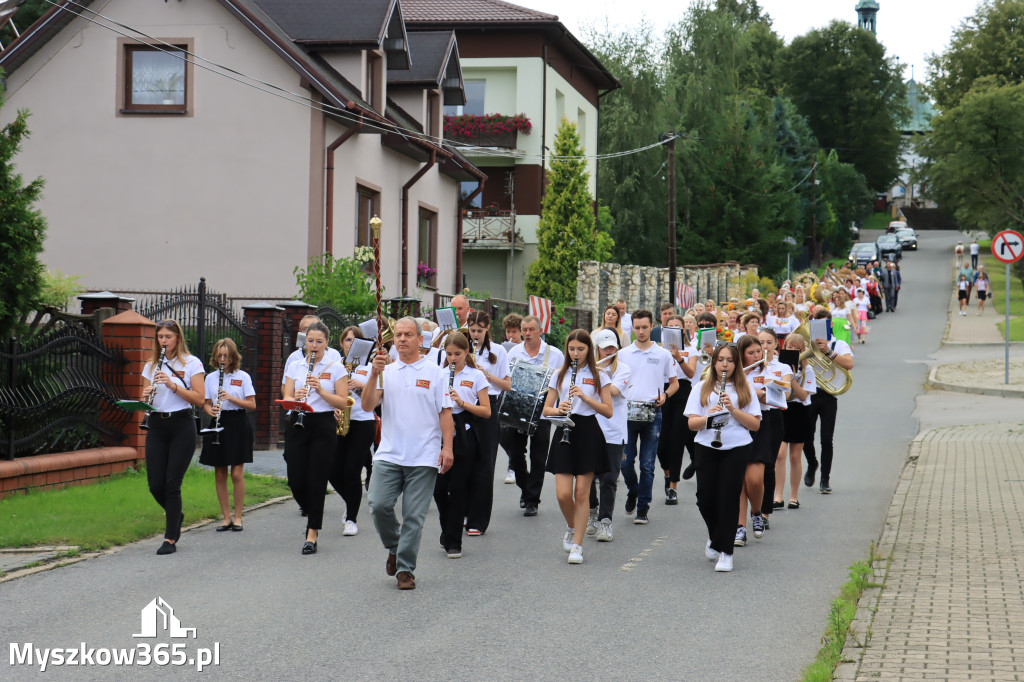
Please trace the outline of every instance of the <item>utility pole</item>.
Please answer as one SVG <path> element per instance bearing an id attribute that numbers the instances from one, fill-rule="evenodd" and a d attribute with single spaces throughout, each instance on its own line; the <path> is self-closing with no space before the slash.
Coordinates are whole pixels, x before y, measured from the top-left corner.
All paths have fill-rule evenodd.
<path id="1" fill-rule="evenodd" d="M 667 143 L 668 151 L 668 254 L 669 280 L 669 301 L 675 305 L 676 275 L 676 178 L 675 132 L 671 132 Z"/>
<path id="2" fill-rule="evenodd" d="M 816 230 L 816 165 L 816 159 L 811 172 L 812 204 L 812 257 L 814 261 L 814 267 L 820 266 L 821 260 L 821 255 Z"/>

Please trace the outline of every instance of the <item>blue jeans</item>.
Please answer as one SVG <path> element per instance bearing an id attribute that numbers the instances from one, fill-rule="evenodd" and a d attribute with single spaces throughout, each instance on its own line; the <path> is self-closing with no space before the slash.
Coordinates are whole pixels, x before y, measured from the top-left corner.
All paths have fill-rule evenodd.
<path id="1" fill-rule="evenodd" d="M 387 552 L 397 554 L 397 570 L 411 573 L 415 571 L 423 526 L 434 490 L 438 471 L 436 467 L 412 466 L 401 466 L 385 461 L 376 461 L 374 465 L 368 493 L 368 503 L 373 523 Z M 399 495 L 403 497 L 402 504 L 403 519 L 399 522 L 394 510 Z"/>
<path id="2" fill-rule="evenodd" d="M 655 463 L 662 420 L 661 409 L 657 409 L 653 423 L 649 423 L 628 421 L 628 433 L 625 448 L 625 457 L 622 462 L 621 469 L 628 492 L 637 495 L 638 510 L 646 511 L 651 505 Z M 638 483 L 635 465 L 638 437 L 640 441 L 639 456 L 640 464 L 640 475 Z"/>

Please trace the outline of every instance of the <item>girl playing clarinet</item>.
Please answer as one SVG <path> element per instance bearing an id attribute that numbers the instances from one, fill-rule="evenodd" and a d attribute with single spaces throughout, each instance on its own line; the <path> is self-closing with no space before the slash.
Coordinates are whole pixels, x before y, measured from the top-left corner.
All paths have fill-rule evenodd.
<path id="1" fill-rule="evenodd" d="M 250 375 L 240 369 L 241 356 L 234 341 L 228 337 L 216 342 L 211 353 L 210 365 L 221 368 L 206 377 L 204 411 L 224 430 L 218 433 L 205 435 L 199 463 L 215 468 L 215 484 L 224 522 L 216 531 L 243 531 L 242 517 L 245 493 L 244 464 L 253 462 L 253 432 L 245 410 L 256 410 L 255 392 Z M 229 466 L 233 489 L 234 515 L 229 504 L 227 483 Z"/>
<path id="2" fill-rule="evenodd" d="M 451 468 L 437 477 L 433 496 L 438 509 L 442 531 L 440 541 L 450 559 L 462 558 L 462 533 L 471 487 L 470 476 L 479 458 L 488 454 L 483 452 L 480 436 L 480 424 L 490 418 L 491 408 L 488 396 L 489 383 L 482 372 L 474 367 L 469 343 L 463 333 L 455 331 L 445 337 L 444 348 L 449 372 L 448 389 L 453 403 L 452 412 L 455 429 L 453 444 L 454 461 Z"/>
<path id="3" fill-rule="evenodd" d="M 608 466 L 605 440 L 596 415 L 611 418 L 613 413 L 610 384 L 602 378 L 596 366 L 595 353 L 590 333 L 577 328 L 568 334 L 562 367 L 551 378 L 543 412 L 544 417 L 569 417 L 574 424 L 568 431 L 565 425 L 558 427 L 552 438 L 546 469 L 555 475 L 557 500 L 567 524 L 562 548 L 569 553 L 568 562 L 572 564 L 583 563 L 582 544 L 589 514 L 589 498 L 591 483 L 595 473 L 604 473 Z"/>
<path id="4" fill-rule="evenodd" d="M 726 572 L 733 570 L 733 522 L 752 441 L 751 432 L 756 432 L 760 425 L 760 407 L 753 397 L 740 365 L 740 352 L 731 344 L 715 348 L 707 378 L 690 393 L 685 410 L 690 430 L 695 431 L 695 463 L 697 483 L 697 504 L 706 525 L 709 537 L 705 549 L 705 556 L 710 560 L 717 560 L 715 571 Z M 729 420 L 717 430 L 707 428 L 708 417 L 728 412 Z"/>
<path id="5" fill-rule="evenodd" d="M 165 511 L 165 540 L 157 551 L 158 555 L 174 554 L 184 516 L 182 510 L 181 484 L 195 450 L 196 435 L 193 406 L 202 406 L 205 387 L 203 362 L 189 353 L 180 325 L 174 320 L 165 320 L 157 323 L 151 359 L 143 370 L 143 377 L 150 382 L 144 389 L 142 398 L 153 405 L 154 411 L 149 414 L 145 451 L 148 484 L 151 494 Z"/>

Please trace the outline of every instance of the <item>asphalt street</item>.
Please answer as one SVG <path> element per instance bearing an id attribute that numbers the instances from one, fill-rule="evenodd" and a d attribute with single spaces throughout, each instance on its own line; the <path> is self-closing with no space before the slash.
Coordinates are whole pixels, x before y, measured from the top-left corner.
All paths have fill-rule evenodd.
<path id="1" fill-rule="evenodd" d="M 215 533 L 213 524 L 183 534 L 177 554 L 157 558 L 158 538 L 128 546 L 113 554 L 0 584 L 0 635 L 7 659 L 0 663 L 0 677 L 10 680 L 37 679 L 39 666 L 10 665 L 10 643 L 40 647 L 134 647 L 140 640 L 140 610 L 159 595 L 170 605 L 183 626 L 197 628 L 197 639 L 182 639 L 188 652 L 219 644 L 220 662 L 203 673 L 216 678 L 285 679 L 319 673 L 343 679 L 632 679 L 794 680 L 815 656 L 830 606 L 852 563 L 867 556 L 870 542 L 877 538 L 910 442 L 919 431 L 914 399 L 922 393 L 930 355 L 937 352 L 946 322 L 952 249 L 957 233 L 921 233 L 921 249 L 904 257 L 899 311 L 876 319 L 867 346 L 855 345 L 855 385 L 840 401 L 831 497 L 801 487 L 801 509 L 776 512 L 766 537 L 736 550 L 736 571 L 720 575 L 704 557 L 705 530 L 694 503 L 694 481 L 680 483 L 680 506 L 666 507 L 658 475 L 649 526 L 636 526 L 623 513 L 621 483 L 613 543 L 586 542 L 584 565 L 569 566 L 560 542 L 564 526 L 548 476 L 538 518 L 524 518 L 518 506 L 518 488 L 503 484 L 505 455 L 499 452 L 494 519 L 485 537 L 464 539 L 464 559 L 448 560 L 436 542 L 440 530 L 433 507 L 423 537 L 415 592 L 399 592 L 384 571 L 385 556 L 363 502 L 357 537 L 341 537 L 342 504 L 336 494 L 329 497 L 317 556 L 300 556 L 302 519 L 291 501 L 257 510 L 246 518 L 244 533 Z M 98 667 L 48 669 L 47 676 L 112 679 L 181 673 L 173 666 Z"/>

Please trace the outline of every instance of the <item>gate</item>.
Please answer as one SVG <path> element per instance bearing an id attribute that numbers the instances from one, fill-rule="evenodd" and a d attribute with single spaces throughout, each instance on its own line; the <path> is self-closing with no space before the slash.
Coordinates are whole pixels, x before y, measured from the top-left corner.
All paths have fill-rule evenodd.
<path id="1" fill-rule="evenodd" d="M 226 296 L 207 289 L 205 278 L 201 278 L 197 288 L 185 287 L 171 293 L 152 296 L 142 301 L 137 308 L 139 314 L 152 320 L 174 319 L 180 324 L 191 352 L 207 366 L 215 341 L 225 337 L 231 338 L 237 345 L 242 357 L 242 368 L 250 374 L 255 382 L 257 365 L 256 354 L 258 333 L 256 328 L 238 319 L 232 310 Z"/>
<path id="2" fill-rule="evenodd" d="M 131 415 L 115 405 L 116 401 L 126 397 L 121 381 L 121 369 L 127 362 L 120 354 L 107 349 L 86 323 L 69 324 L 33 338 L 23 345 L 15 338 L 10 339 L 5 350 L 0 350 L 0 361 L 4 369 L 0 387 L 0 458 L 11 460 L 18 457 L 77 450 L 118 443 L 122 440 L 124 427 Z"/>

